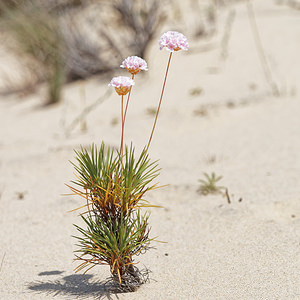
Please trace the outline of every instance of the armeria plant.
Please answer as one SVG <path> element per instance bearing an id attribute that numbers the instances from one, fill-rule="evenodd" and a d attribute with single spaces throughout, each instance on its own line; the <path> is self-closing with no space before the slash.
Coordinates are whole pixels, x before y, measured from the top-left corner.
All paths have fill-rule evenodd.
<path id="1" fill-rule="evenodd" d="M 112 282 L 123 292 L 134 291 L 147 280 L 147 272 L 141 273 L 135 265 L 134 256 L 139 255 L 149 249 L 150 243 L 155 239 L 148 236 L 150 230 L 148 225 L 149 213 L 142 213 L 141 208 L 153 206 L 145 200 L 145 194 L 157 188 L 157 183 L 153 183 L 159 174 L 160 170 L 156 161 L 152 162 L 149 157 L 148 150 L 152 139 L 161 105 L 171 59 L 173 52 L 181 50 L 188 50 L 188 41 L 184 35 L 173 31 L 169 31 L 161 36 L 159 41 L 160 49 L 166 48 L 170 53 L 160 98 L 149 140 L 146 146 L 140 154 L 136 155 L 134 145 L 124 146 L 124 137 L 125 121 L 135 76 L 142 70 L 147 70 L 147 63 L 140 57 L 132 56 L 125 59 L 121 66 L 129 71 L 131 78 L 122 76 L 114 77 L 108 85 L 114 87 L 121 100 L 121 135 L 120 148 L 116 150 L 106 146 L 103 141 L 99 148 L 93 144 L 88 151 L 81 147 L 81 151 L 75 151 L 77 162 L 73 164 L 77 173 L 77 180 L 73 181 L 74 186 L 69 186 L 74 193 L 85 199 L 85 204 L 78 208 L 85 208 L 84 212 L 80 214 L 85 227 L 75 225 L 80 235 L 76 237 L 79 247 L 76 251 L 76 259 L 82 262 L 76 267 L 75 272 L 85 269 L 85 273 L 96 265 L 108 265 L 110 269 Z"/>

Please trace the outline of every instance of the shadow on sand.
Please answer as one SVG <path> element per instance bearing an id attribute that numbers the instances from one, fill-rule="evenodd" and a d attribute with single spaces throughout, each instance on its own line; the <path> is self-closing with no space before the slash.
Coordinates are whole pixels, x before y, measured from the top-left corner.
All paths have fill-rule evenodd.
<path id="1" fill-rule="evenodd" d="M 42 294 L 43 293 L 50 295 L 57 296 L 57 295 L 66 296 L 67 299 L 70 299 L 70 297 L 79 299 L 82 298 L 92 297 L 96 299 L 113 299 L 112 296 L 114 296 L 114 299 L 118 298 L 110 282 L 106 281 L 99 282 L 91 280 L 94 275 L 79 275 L 75 274 L 73 275 L 65 276 L 60 279 L 52 281 L 37 281 L 33 282 L 28 285 L 28 289 L 32 292 L 38 293 Z M 50 272 L 43 272 L 38 275 L 44 275 Z M 60 271 L 55 272 L 55 274 L 60 274 Z"/>

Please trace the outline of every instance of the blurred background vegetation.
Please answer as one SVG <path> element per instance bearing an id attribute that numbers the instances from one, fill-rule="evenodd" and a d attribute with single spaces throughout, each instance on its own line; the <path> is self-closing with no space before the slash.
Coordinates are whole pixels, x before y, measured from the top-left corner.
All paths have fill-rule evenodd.
<path id="1" fill-rule="evenodd" d="M 130 1 L 124 0 L 114 0 L 110 1 L 96 0 L 2 0 L 0 4 L 0 21 L 5 47 L 12 51 L 21 59 L 32 76 L 30 85 L 28 79 L 25 84 L 27 89 L 32 88 L 39 82 L 47 82 L 48 90 L 47 103 L 59 102 L 61 95 L 61 88 L 63 83 L 78 79 L 83 79 L 95 74 L 108 71 L 119 65 L 126 55 L 133 54 L 144 57 L 146 50 L 154 35 L 163 23 L 166 14 L 162 8 L 166 1 L 151 0 L 146 2 L 137 0 Z"/>
<path id="2" fill-rule="evenodd" d="M 123 59 L 130 55 L 136 55 L 146 58 L 148 48 L 153 38 L 157 38 L 164 28 L 186 32 L 187 26 L 189 27 L 189 37 L 200 38 L 213 36 L 217 28 L 217 9 L 239 1 L 235 0 L 191 0 L 187 1 L 171 0 L 41 0 L 0 0 L 0 11 L 1 43 L 6 52 L 14 54 L 27 72 L 23 79 L 17 83 L 10 79 L 6 86 L 0 90 L 2 94 L 24 91 L 28 93 L 33 92 L 40 82 L 45 82 L 47 86 L 47 103 L 55 103 L 60 101 L 62 87 L 65 83 L 80 79 L 85 79 L 93 75 L 111 71 L 119 66 Z M 188 18 L 182 14 L 181 5 L 189 6 L 189 14 Z"/>

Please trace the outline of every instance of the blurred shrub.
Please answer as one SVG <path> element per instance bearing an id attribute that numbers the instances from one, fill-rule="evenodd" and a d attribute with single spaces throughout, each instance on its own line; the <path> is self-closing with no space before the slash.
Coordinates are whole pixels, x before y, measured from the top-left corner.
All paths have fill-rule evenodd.
<path id="1" fill-rule="evenodd" d="M 39 79 L 47 82 L 48 86 L 48 103 L 58 102 L 61 97 L 61 88 L 64 81 L 64 65 L 63 60 L 64 42 L 55 18 L 34 1 L 26 1 L 26 5 L 24 1 L 14 1 L 15 8 L 11 8 L 11 6 L 1 5 L 2 17 L 2 25 L 9 34 L 14 45 L 13 49 L 20 58 L 28 59 L 28 66 L 32 72 L 38 75 Z"/>
<path id="2" fill-rule="evenodd" d="M 119 66 L 126 56 L 133 55 L 137 55 L 144 58 L 148 47 L 150 43 L 165 19 L 164 4 L 168 1 L 150 0 L 146 1 L 142 0 L 113 0 L 109 1 L 99 0 L 94 0 L 72 11 L 67 11 L 61 20 L 61 29 L 63 33 L 67 49 L 67 54 L 65 60 L 67 67 L 67 74 L 68 80 L 80 78 L 85 78 L 97 73 L 109 71 Z"/>
<path id="3" fill-rule="evenodd" d="M 18 5 L 20 1 L 14 0 L 0 0 L 0 14 L 3 14 L 7 8 L 14 8 Z"/>
<path id="4" fill-rule="evenodd" d="M 147 1 L 139 0 L 132 1 L 128 0 L 114 0 L 113 3 L 113 7 L 119 14 L 119 19 L 121 26 L 134 33 L 133 38 L 130 43 L 130 50 L 134 53 L 139 56 L 144 57 L 147 46 L 166 18 L 166 14 L 164 13 L 162 5 L 167 3 L 165 1 L 151 0 Z"/>
<path id="5" fill-rule="evenodd" d="M 46 81 L 48 85 L 48 103 L 60 101 L 63 82 L 86 78 L 94 74 L 109 71 L 119 66 L 121 61 L 128 55 L 136 55 L 144 57 L 148 46 L 165 19 L 164 5 L 168 0 L 161 1 L 157 0 L 113 0 L 109 1 L 101 0 L 50 0 L 46 1 L 40 0 L 0 0 L 0 7 L 1 25 L 10 36 L 10 40 L 15 47 L 12 47 L 19 57 L 30 62 L 26 64 L 40 81 Z"/>

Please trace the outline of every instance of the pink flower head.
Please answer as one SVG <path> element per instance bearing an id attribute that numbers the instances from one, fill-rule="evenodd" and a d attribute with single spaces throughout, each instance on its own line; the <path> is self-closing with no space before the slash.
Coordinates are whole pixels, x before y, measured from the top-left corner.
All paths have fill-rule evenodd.
<path id="1" fill-rule="evenodd" d="M 147 64 L 145 60 L 137 56 L 130 56 L 125 59 L 120 66 L 121 68 L 125 68 L 133 75 L 135 75 L 140 72 L 139 71 L 143 70 L 147 71 Z"/>
<path id="2" fill-rule="evenodd" d="M 114 77 L 109 84 L 109 86 L 115 87 L 115 89 L 119 96 L 120 95 L 126 95 L 129 91 L 132 85 L 133 86 L 135 84 L 133 80 L 131 78 L 124 76 L 117 76 L 119 77 Z"/>
<path id="3" fill-rule="evenodd" d="M 184 35 L 178 32 L 174 31 L 169 31 L 165 33 L 160 37 L 159 42 L 160 50 L 162 50 L 165 46 L 169 51 L 173 52 L 174 51 L 184 50 L 188 50 L 189 46 L 187 39 Z"/>

